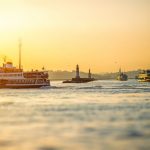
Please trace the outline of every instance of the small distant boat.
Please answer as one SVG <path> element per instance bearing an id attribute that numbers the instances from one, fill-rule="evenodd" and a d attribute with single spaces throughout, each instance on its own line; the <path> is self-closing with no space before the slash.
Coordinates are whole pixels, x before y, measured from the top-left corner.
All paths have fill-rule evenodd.
<path id="1" fill-rule="evenodd" d="M 72 80 L 66 80 L 62 82 L 65 83 L 84 83 L 94 81 L 95 79 L 91 77 L 91 72 L 89 68 L 89 71 L 88 78 L 81 78 L 80 75 L 79 69 L 79 65 L 77 65 L 76 68 L 76 77 L 71 79 Z"/>
<path id="2" fill-rule="evenodd" d="M 142 70 L 139 74 L 137 78 L 139 82 L 150 82 L 150 70 Z"/>
<path id="3" fill-rule="evenodd" d="M 119 73 L 117 77 L 117 80 L 122 81 L 127 81 L 128 80 L 128 76 L 120 70 L 122 69 L 120 67 L 119 72 Z"/>

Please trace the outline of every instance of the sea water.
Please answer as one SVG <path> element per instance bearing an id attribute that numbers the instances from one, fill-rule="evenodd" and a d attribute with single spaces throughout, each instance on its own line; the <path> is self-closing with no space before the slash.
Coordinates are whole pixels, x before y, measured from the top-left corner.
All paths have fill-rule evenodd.
<path id="1" fill-rule="evenodd" d="M 0 150 L 110 150 L 150 150 L 150 83 L 140 83 L 135 80 L 129 80 L 125 82 L 106 80 L 102 80 L 81 84 L 63 84 L 62 81 L 51 81 L 51 88 L 31 89 L 0 89 Z"/>

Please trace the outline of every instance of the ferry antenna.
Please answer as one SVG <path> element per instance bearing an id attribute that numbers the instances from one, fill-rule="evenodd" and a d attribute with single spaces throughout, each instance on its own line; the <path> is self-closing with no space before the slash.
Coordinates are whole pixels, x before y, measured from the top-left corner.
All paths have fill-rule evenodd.
<path id="1" fill-rule="evenodd" d="M 21 69 L 21 54 L 22 42 L 21 37 L 19 40 L 19 69 Z"/>

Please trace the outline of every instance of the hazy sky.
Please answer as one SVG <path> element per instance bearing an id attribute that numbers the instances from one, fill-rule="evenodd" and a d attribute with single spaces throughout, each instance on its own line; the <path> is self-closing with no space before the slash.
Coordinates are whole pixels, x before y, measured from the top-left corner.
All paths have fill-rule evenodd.
<path id="1" fill-rule="evenodd" d="M 25 69 L 36 68 L 42 68 L 44 65 L 47 69 L 60 70 L 73 70 L 78 62 L 82 71 L 87 71 L 89 66 L 93 72 L 116 72 L 120 66 L 126 71 L 141 68 L 150 68 L 150 0 L 0 0 L 0 57 L 7 55 L 9 60 L 11 59 L 18 66 L 18 38 L 21 37 L 23 44 L 23 65 Z M 0 62 L 2 62 L 1 58 Z"/>

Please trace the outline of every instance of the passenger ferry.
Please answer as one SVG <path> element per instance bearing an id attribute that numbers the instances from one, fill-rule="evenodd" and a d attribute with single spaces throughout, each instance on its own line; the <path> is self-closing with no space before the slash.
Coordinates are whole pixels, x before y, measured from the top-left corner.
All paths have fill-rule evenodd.
<path id="1" fill-rule="evenodd" d="M 48 78 L 48 72 L 46 71 L 37 71 L 37 70 L 29 72 L 23 72 L 23 70 L 22 69 L 18 69 L 14 67 L 13 66 L 12 62 L 8 62 L 5 64 L 3 64 L 3 67 L 0 67 L 0 88 L 39 88 L 45 86 L 50 86 L 50 82 Z"/>
<path id="2" fill-rule="evenodd" d="M 28 72 L 24 72 L 22 68 L 21 67 L 21 43 L 19 46 L 19 68 L 14 67 L 12 62 L 4 62 L 2 66 L 1 68 L 0 66 L 0 88 L 38 88 L 48 86 L 50 86 L 50 80 L 48 79 L 49 75 L 48 76 L 48 71 L 44 71 L 44 69 L 41 71 L 35 70 L 34 72 L 33 70 Z"/>
<path id="3" fill-rule="evenodd" d="M 150 82 L 150 70 L 143 70 L 139 73 L 138 77 L 138 81 L 141 82 Z"/>

